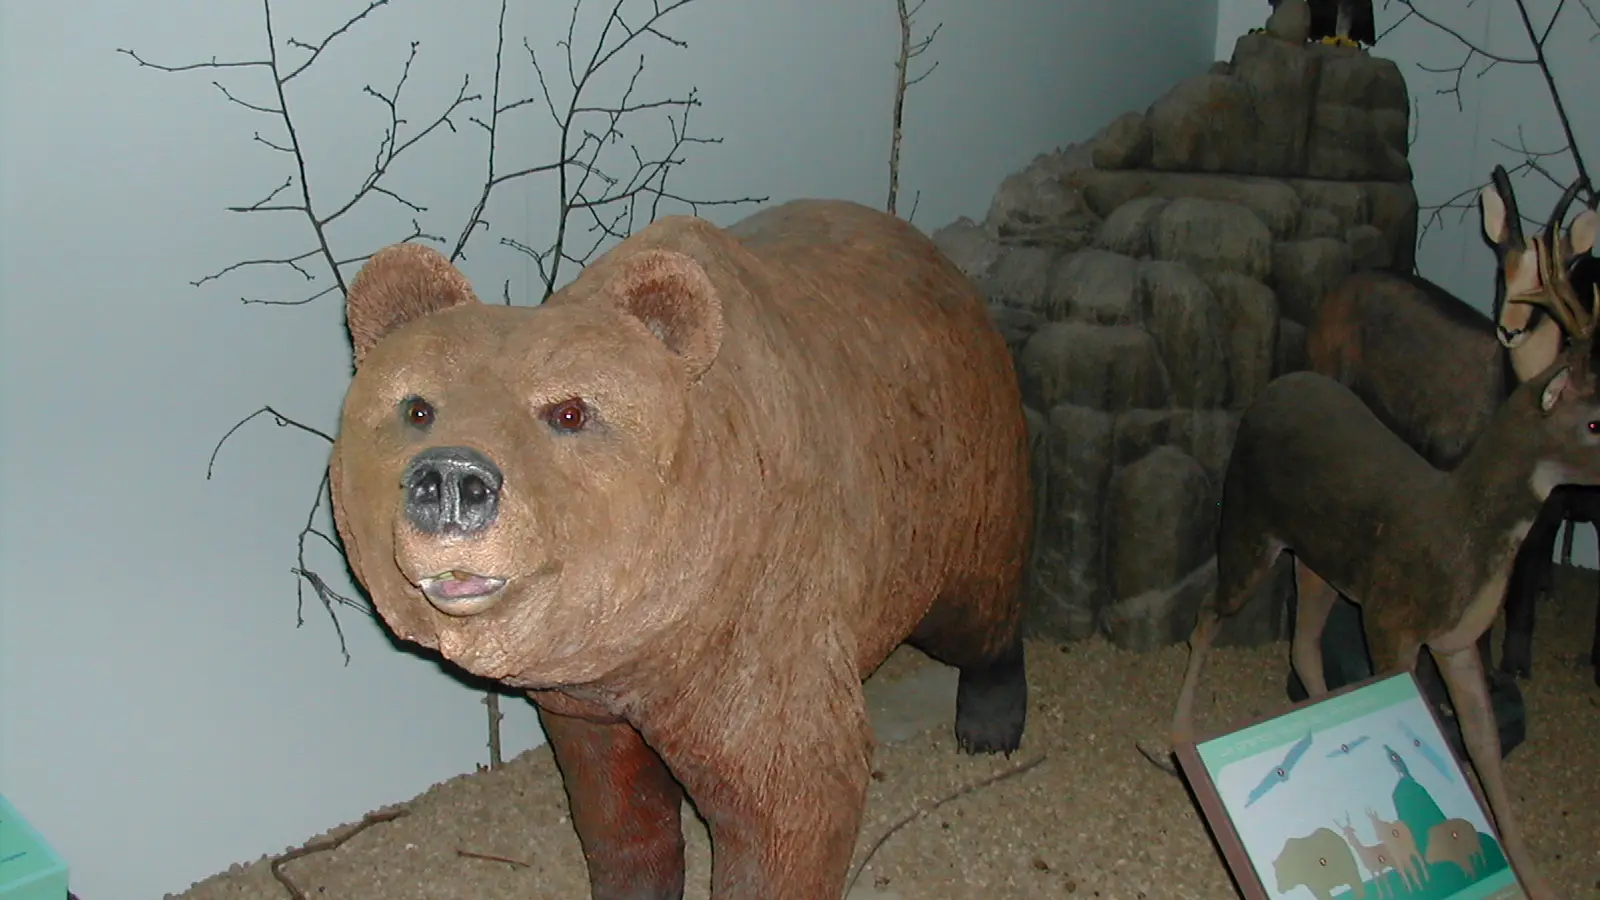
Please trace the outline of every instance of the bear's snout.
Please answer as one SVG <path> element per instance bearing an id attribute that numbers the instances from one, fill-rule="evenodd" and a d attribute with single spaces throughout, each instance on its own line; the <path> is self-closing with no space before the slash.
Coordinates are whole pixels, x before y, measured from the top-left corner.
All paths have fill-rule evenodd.
<path id="1" fill-rule="evenodd" d="M 417 454 L 407 466 L 402 477 L 405 516 L 408 522 L 420 532 L 427 535 L 471 537 L 485 531 L 496 519 L 503 479 L 500 469 L 485 455 L 471 447 L 432 447 Z"/>

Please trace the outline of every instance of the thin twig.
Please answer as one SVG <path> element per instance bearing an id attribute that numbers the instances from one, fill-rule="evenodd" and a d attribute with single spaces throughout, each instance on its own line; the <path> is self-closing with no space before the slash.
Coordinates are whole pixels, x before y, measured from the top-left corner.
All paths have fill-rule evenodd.
<path id="1" fill-rule="evenodd" d="M 208 461 L 206 480 L 212 480 L 216 459 L 224 443 L 244 425 L 261 415 L 271 415 L 277 427 L 291 427 L 321 438 L 330 444 L 334 443 L 334 438 L 326 432 L 280 413 L 270 405 L 265 405 L 239 420 L 225 432 L 215 445 Z"/>
<path id="2" fill-rule="evenodd" d="M 899 819 L 873 843 L 856 867 L 847 884 L 845 894 L 849 893 L 872 858 L 894 834 L 913 822 L 928 815 L 951 802 L 998 783 L 1021 775 L 1037 767 L 1046 760 L 1048 754 L 1042 754 L 1032 760 L 1015 765 L 983 779 L 965 786 L 939 799 L 933 803 L 919 808 Z"/>
<path id="3" fill-rule="evenodd" d="M 1435 16 L 1419 8 L 1418 0 L 1385 0 L 1385 10 L 1392 3 L 1398 4 L 1405 12 L 1384 34 L 1413 19 L 1444 33 L 1454 40 L 1465 53 L 1457 65 L 1441 67 L 1417 65 L 1424 72 L 1452 75 L 1450 86 L 1436 90 L 1437 94 L 1454 96 L 1458 109 L 1463 108 L 1460 90 L 1465 69 L 1476 59 L 1484 62 L 1474 76 L 1480 78 L 1499 65 L 1530 66 L 1539 71 L 1566 139 L 1565 146 L 1552 150 L 1540 151 L 1529 148 L 1519 123 L 1517 144 L 1513 146 L 1504 140 L 1492 139 L 1498 147 L 1518 154 L 1522 160 L 1507 168 L 1510 175 L 1528 170 L 1561 189 L 1568 184 L 1550 170 L 1546 162 L 1557 157 L 1569 156 L 1581 182 L 1581 195 L 1586 205 L 1593 209 L 1600 198 L 1590 180 L 1585 159 L 1570 120 L 1565 101 L 1552 72 L 1546 46 L 1566 6 L 1567 0 L 1559 0 L 1541 28 L 1535 24 L 1524 0 L 1514 0 L 1531 55 L 1524 56 L 1493 52 Z M 1457 210 L 1461 221 L 1476 207 L 1476 196 L 1486 183 L 1481 182 L 1457 193 L 1442 203 L 1421 205 L 1418 212 L 1423 215 L 1417 238 L 1419 246 L 1432 229 L 1442 226 L 1445 210 Z M 1595 28 L 1600 29 L 1600 22 L 1587 0 L 1577 0 Z"/>
<path id="4" fill-rule="evenodd" d="M 346 666 L 351 658 L 341 624 L 334 610 L 335 604 L 357 610 L 371 617 L 377 616 L 371 605 L 345 595 L 331 588 L 323 578 L 310 568 L 306 558 L 308 539 L 316 538 L 343 556 L 343 545 L 335 536 L 316 526 L 316 520 L 323 507 L 324 497 L 329 497 L 331 472 L 325 467 L 312 505 L 297 537 L 297 565 L 290 570 L 297 578 L 296 628 L 304 625 L 303 609 L 305 588 L 309 586 L 323 605 L 333 623 Z M 208 463 L 206 477 L 208 481 L 213 477 L 216 460 L 222 447 L 241 427 L 259 416 L 270 415 L 278 427 L 290 427 L 321 438 L 331 445 L 335 439 L 327 432 L 285 415 L 268 404 L 241 419 L 228 429 L 215 445 Z"/>
<path id="5" fill-rule="evenodd" d="M 646 64 L 642 52 L 618 102 L 603 106 L 589 101 L 585 92 L 604 67 L 642 38 L 654 38 L 682 50 L 688 44 L 662 31 L 662 20 L 694 0 L 653 1 L 648 14 L 630 23 L 622 13 L 627 0 L 614 0 L 592 50 L 581 60 L 575 49 L 576 24 L 583 2 L 575 2 L 565 37 L 555 43 L 565 56 L 566 82 L 572 91 L 565 104 L 557 103 L 551 74 L 526 38 L 522 44 L 539 85 L 539 94 L 502 104 L 497 99 L 490 123 L 479 123 L 490 133 L 491 155 L 487 186 L 458 243 L 480 226 L 488 191 L 506 182 L 536 174 L 554 173 L 557 178 L 555 236 L 542 250 L 506 236 L 499 243 L 533 259 L 547 297 L 557 289 L 565 262 L 583 267 L 607 240 L 627 237 L 642 214 L 656 219 L 662 200 L 678 201 L 697 214 L 702 207 L 765 202 L 766 197 L 745 197 L 729 200 L 698 200 L 670 191 L 666 185 L 672 170 L 684 162 L 681 152 L 687 145 L 721 143 L 721 139 L 692 136 L 689 129 L 690 112 L 701 103 L 695 87 L 685 96 L 651 100 L 634 99 Z M 494 169 L 493 143 L 499 114 L 541 104 L 559 132 L 557 160 L 501 173 Z M 622 120 L 640 112 L 663 111 L 672 137 L 661 156 L 646 157 L 635 143 L 627 145 L 634 163 L 634 173 L 625 179 L 611 175 L 599 159 L 604 151 L 623 140 Z M 574 213 L 583 213 L 591 239 L 586 247 L 574 248 Z M 648 213 L 639 205 L 648 198 Z"/>
<path id="6" fill-rule="evenodd" d="M 367 813 L 361 821 L 337 835 L 317 839 L 275 857 L 270 862 L 269 869 L 274 878 L 285 888 L 294 900 L 308 900 L 308 896 L 294 884 L 282 868 L 286 863 L 317 853 L 334 850 L 368 828 L 403 817 L 409 813 L 409 807 L 400 807 L 390 810 Z"/>
<path id="7" fill-rule="evenodd" d="M 531 864 L 524 861 L 508 857 L 484 853 L 458 848 L 456 852 L 458 856 L 471 859 L 502 863 L 518 868 L 531 868 Z"/>
<path id="8" fill-rule="evenodd" d="M 899 54 L 895 65 L 896 81 L 892 122 L 892 136 L 889 169 L 889 187 L 886 208 L 890 214 L 895 214 L 899 185 L 900 153 L 903 135 L 903 119 L 905 96 L 908 88 L 927 77 L 938 65 L 937 61 L 919 76 L 909 77 L 909 66 L 912 60 L 924 53 L 937 35 L 943 23 L 939 23 L 927 37 L 914 42 L 912 37 L 913 19 L 927 0 L 919 0 L 913 7 L 908 7 L 907 0 L 896 0 L 900 34 Z"/>
<path id="9" fill-rule="evenodd" d="M 1579 149 L 1565 105 L 1550 68 L 1545 51 L 1545 44 L 1562 11 L 1566 0 L 1560 0 L 1542 34 L 1536 37 L 1533 25 L 1524 0 L 1516 0 L 1516 5 L 1527 36 L 1534 50 L 1537 66 L 1546 84 L 1559 121 L 1564 131 L 1579 178 L 1583 183 L 1591 200 L 1594 196 L 1585 164 Z"/>
<path id="10" fill-rule="evenodd" d="M 366 84 L 361 92 L 381 102 L 389 113 L 389 123 L 375 153 L 372 169 L 348 198 L 327 214 L 320 214 L 313 200 L 304 145 L 287 97 L 288 83 L 305 72 L 333 43 L 390 0 L 373 0 L 319 40 L 307 41 L 291 37 L 283 42 L 285 48 L 308 53 L 297 65 L 289 66 L 280 53 L 271 0 L 262 0 L 262 18 L 266 47 L 265 58 L 220 62 L 215 56 L 205 62 L 171 65 L 146 60 L 133 50 L 118 48 L 139 66 L 169 73 L 264 67 L 270 75 L 273 105 L 246 100 L 222 82 L 212 82 L 228 102 L 278 119 L 283 135 L 265 138 L 258 130 L 254 141 L 292 158 L 292 174 L 266 197 L 252 204 L 228 206 L 230 212 L 247 213 L 291 212 L 304 217 L 311 229 L 314 247 L 295 256 L 241 260 L 190 283 L 198 287 L 249 267 L 286 267 L 313 283 L 318 277 L 306 265 L 316 258 L 334 283 L 300 300 L 241 300 L 246 303 L 289 306 L 304 305 L 336 291 L 342 296 L 348 290 L 343 268 L 366 260 L 370 253 L 341 259 L 334 254 L 327 228 L 373 194 L 381 195 L 412 212 L 423 213 L 427 209 L 381 183 L 403 153 L 442 127 L 455 131 L 453 117 L 459 109 L 481 98 L 468 92 L 469 79 L 464 77 L 454 100 L 413 134 L 402 138 L 400 128 L 407 121 L 399 115 L 400 98 L 420 46 L 414 41 L 393 89 L 386 93 Z M 442 237 L 428 233 L 414 219 L 412 232 L 399 241 L 426 240 L 443 243 Z M 299 197 L 293 202 L 275 202 L 279 196 L 297 185 Z"/>
<path id="11" fill-rule="evenodd" d="M 486 693 L 483 702 L 487 709 L 488 721 L 488 736 L 489 768 L 492 770 L 500 768 L 503 764 L 501 736 L 501 723 L 504 717 L 500 710 L 500 698 L 497 692 L 491 690 Z"/>

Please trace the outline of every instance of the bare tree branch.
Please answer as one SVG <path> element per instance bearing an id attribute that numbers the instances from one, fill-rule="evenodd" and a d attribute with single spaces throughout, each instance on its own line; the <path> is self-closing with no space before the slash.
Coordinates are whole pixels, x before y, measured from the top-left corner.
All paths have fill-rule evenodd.
<path id="1" fill-rule="evenodd" d="M 1589 0 L 1579 0 L 1580 6 L 1596 29 L 1596 33 L 1590 36 L 1589 41 L 1592 42 L 1600 37 L 1600 18 L 1597 18 L 1596 14 L 1589 4 Z"/>
<path id="2" fill-rule="evenodd" d="M 331 504 L 330 483 L 330 469 L 325 465 L 314 502 L 297 537 L 297 565 L 290 570 L 297 576 L 296 628 L 303 626 L 304 591 L 308 585 L 323 605 L 333 623 L 346 666 L 351 660 L 342 626 L 334 610 L 335 604 L 357 610 L 376 619 L 376 613 L 369 603 L 349 597 L 332 589 L 323 578 L 310 568 L 306 558 L 308 541 L 315 538 L 343 556 L 343 546 L 336 536 L 318 527 L 316 521 L 325 501 Z M 207 465 L 206 478 L 212 480 L 217 458 L 223 445 L 246 424 L 260 416 L 270 416 L 275 425 L 294 429 L 320 438 L 331 446 L 335 439 L 326 432 L 281 413 L 267 404 L 239 420 L 227 430 L 214 447 Z"/>
<path id="3" fill-rule="evenodd" d="M 138 55 L 135 51 L 124 48 L 117 48 L 116 52 L 130 57 L 141 67 L 169 73 L 177 73 L 204 69 L 208 70 L 256 67 L 270 67 L 271 63 L 267 60 L 220 61 L 214 56 L 208 61 L 174 66 L 150 62 Z"/>
<path id="4" fill-rule="evenodd" d="M 314 45 L 292 38 L 287 41 L 289 46 L 309 51 L 308 57 L 299 65 L 284 75 L 282 81 L 286 83 L 292 80 L 311 66 L 331 42 L 349 31 L 354 25 L 363 20 L 375 10 L 388 4 L 391 0 L 372 0 L 364 10 L 349 19 Z"/>
<path id="5" fill-rule="evenodd" d="M 895 66 L 896 74 L 889 173 L 889 187 L 886 208 L 889 213 L 895 214 L 898 194 L 900 154 L 903 136 L 903 121 L 905 94 L 908 88 L 926 78 L 938 65 L 937 61 L 919 75 L 910 78 L 909 69 L 911 62 L 926 51 L 942 27 L 942 22 L 936 25 L 928 35 L 920 40 L 913 41 L 913 19 L 927 0 L 917 0 L 914 6 L 908 7 L 907 0 L 896 0 L 900 34 L 900 50 Z"/>
<path id="6" fill-rule="evenodd" d="M 896 821 L 871 844 L 852 872 L 846 886 L 846 894 L 850 892 L 873 857 L 891 838 L 903 828 L 948 804 L 1001 782 L 1023 775 L 1045 762 L 1048 755 L 1041 755 L 1030 760 L 1012 765 L 994 774 L 975 782 L 968 784 L 929 803 L 925 803 Z"/>
<path id="7" fill-rule="evenodd" d="M 521 252 L 534 261 L 546 298 L 557 288 L 566 262 L 582 267 L 608 239 L 626 237 L 645 210 L 640 204 L 648 199 L 649 218 L 655 218 L 663 199 L 682 203 L 695 213 L 703 207 L 762 202 L 765 197 L 712 200 L 693 199 L 668 189 L 669 173 L 684 162 L 681 152 L 686 145 L 720 143 L 720 139 L 697 137 L 689 133 L 689 112 L 700 103 L 697 90 L 691 89 L 686 97 L 636 99 L 645 65 L 645 54 L 641 54 L 620 99 L 603 105 L 590 101 L 588 91 L 601 70 L 646 37 L 680 49 L 688 44 L 663 31 L 663 19 L 695 0 L 651 0 L 646 15 L 624 16 L 625 0 L 613 0 L 596 41 L 585 57 L 575 47 L 576 25 L 584 2 L 577 0 L 564 37 L 556 42 L 564 57 L 568 95 L 565 102 L 558 101 L 553 76 L 526 38 L 521 43 L 539 84 L 539 93 L 502 103 L 499 77 L 505 50 L 504 1 L 497 30 L 496 53 L 497 72 L 488 119 L 474 119 L 488 138 L 486 179 L 470 218 L 457 237 L 450 259 L 460 259 L 473 233 L 488 226 L 484 217 L 492 192 L 502 185 L 534 175 L 553 173 L 557 178 L 555 236 L 549 245 L 539 249 L 513 237 L 502 237 L 499 244 Z M 541 105 L 559 132 L 556 160 L 500 171 L 499 128 L 506 115 Z M 635 143 L 627 144 L 634 171 L 625 178 L 612 174 L 601 155 L 623 140 L 623 119 L 643 113 L 664 113 L 672 137 L 661 154 L 646 156 Z M 575 247 L 576 214 L 582 214 L 590 238 L 582 248 Z"/>
<path id="8" fill-rule="evenodd" d="M 408 121 L 399 114 L 400 97 L 420 45 L 413 41 L 394 88 L 386 94 L 366 84 L 362 92 L 384 104 L 390 119 L 375 153 L 372 169 L 348 199 L 327 214 L 319 214 L 309 184 L 307 159 L 287 95 L 288 83 L 305 72 L 338 39 L 391 0 L 371 0 L 362 9 L 317 41 L 286 38 L 283 47 L 308 54 L 292 67 L 280 54 L 271 0 L 262 0 L 262 17 L 267 54 L 265 59 L 208 62 L 172 65 L 148 61 L 132 50 L 118 49 L 141 66 L 163 72 L 263 68 L 270 72 L 274 106 L 244 99 L 220 82 L 212 82 L 228 101 L 249 110 L 273 116 L 281 124 L 282 137 L 268 137 L 257 131 L 252 139 L 272 150 L 292 157 L 293 173 L 264 199 L 251 204 L 226 207 L 229 211 L 241 213 L 292 212 L 305 217 L 316 245 L 311 251 L 291 257 L 251 259 L 237 262 L 190 283 L 198 287 L 245 268 L 288 267 L 312 283 L 322 277 L 307 266 L 315 258 L 331 279 L 333 285 L 298 300 L 240 300 L 265 305 L 298 306 L 347 288 L 342 266 L 364 261 L 371 253 L 342 259 L 334 254 L 327 228 L 372 194 L 384 196 L 412 212 L 421 213 L 427 210 L 380 183 L 402 154 L 441 127 L 456 130 L 451 117 L 480 96 L 468 93 L 469 79 L 465 78 L 453 101 L 418 131 L 402 139 L 401 129 Z M 444 239 L 424 231 L 413 219 L 413 231 L 401 240 L 430 240 L 442 243 Z M 279 196 L 298 185 L 297 202 L 275 202 Z"/>
<path id="9" fill-rule="evenodd" d="M 301 846 L 270 858 L 269 872 L 290 895 L 293 900 L 308 900 L 308 895 L 293 882 L 283 868 L 288 862 L 311 855 L 336 849 L 361 832 L 375 825 L 394 820 L 410 813 L 407 806 L 397 806 L 387 810 L 368 813 L 359 822 L 336 835 L 315 839 Z"/>
<path id="10" fill-rule="evenodd" d="M 1514 0 L 1529 52 L 1526 56 L 1494 52 L 1446 23 L 1438 16 L 1421 8 L 1423 0 L 1385 0 L 1385 10 L 1395 3 L 1404 13 L 1384 34 L 1409 21 L 1418 21 L 1451 37 L 1464 53 L 1458 65 L 1437 67 L 1418 64 L 1421 71 L 1450 76 L 1449 86 L 1435 90 L 1438 95 L 1453 96 L 1459 111 L 1462 107 L 1461 89 L 1466 69 L 1476 61 L 1480 63 L 1472 77 L 1481 78 L 1500 65 L 1536 68 L 1544 84 L 1566 141 L 1564 146 L 1550 150 L 1533 150 L 1527 145 L 1523 125 L 1518 123 L 1516 145 L 1499 138 L 1490 139 L 1499 147 L 1517 155 L 1521 161 L 1507 168 L 1509 173 L 1530 172 L 1563 190 L 1570 182 L 1553 173 L 1549 164 L 1558 158 L 1569 157 L 1581 183 L 1580 196 L 1592 209 L 1599 198 L 1591 181 L 1582 148 L 1574 132 L 1563 96 L 1551 69 L 1546 46 L 1567 6 L 1567 0 L 1559 0 L 1542 26 L 1535 23 L 1524 0 Z M 1459 192 L 1443 202 L 1418 207 L 1425 215 L 1418 233 L 1418 245 L 1431 230 L 1443 226 L 1446 210 L 1458 211 L 1460 221 L 1476 207 L 1476 197 L 1485 182 Z M 1600 34 L 1600 24 L 1587 0 L 1577 2 Z"/>
<path id="11" fill-rule="evenodd" d="M 1546 84 L 1560 123 L 1565 134 L 1578 177 L 1583 182 L 1586 199 L 1590 206 L 1594 206 L 1595 194 L 1564 103 L 1551 71 L 1545 49 L 1545 45 L 1556 22 L 1560 17 L 1567 0 L 1560 0 L 1542 34 L 1535 39 L 1533 24 L 1527 10 L 1525 0 L 1515 0 L 1527 36 L 1533 47 L 1539 70 Z"/>

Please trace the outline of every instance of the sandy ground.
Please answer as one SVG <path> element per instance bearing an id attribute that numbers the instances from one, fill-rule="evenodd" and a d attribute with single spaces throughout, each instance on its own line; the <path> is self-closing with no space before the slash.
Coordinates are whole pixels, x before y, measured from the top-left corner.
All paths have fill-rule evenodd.
<path id="1" fill-rule="evenodd" d="M 856 858 L 858 864 L 896 822 L 968 786 L 1032 762 L 1034 767 L 960 796 L 898 829 L 871 855 L 852 896 L 861 900 L 1082 897 L 1135 900 L 1237 897 L 1237 891 L 1183 783 L 1151 766 L 1135 749 L 1136 740 L 1161 744 L 1187 653 L 1182 645 L 1143 655 L 1118 650 L 1099 639 L 1068 646 L 1030 643 L 1031 710 L 1023 748 L 1009 759 L 967 757 L 956 750 L 948 721 L 881 745 Z M 305 896 L 352 900 L 478 900 L 588 897 L 582 854 L 567 816 L 565 795 L 547 747 L 539 747 L 495 770 L 465 775 L 435 786 L 403 806 L 404 816 L 365 829 L 336 849 L 288 861 L 281 870 Z M 1595 572 L 1562 570 L 1558 597 L 1541 607 L 1533 680 L 1523 685 L 1528 711 L 1528 739 L 1508 759 L 1508 779 L 1532 847 L 1554 887 L 1566 898 L 1600 898 L 1600 689 L 1594 686 L 1586 656 L 1597 613 Z M 1213 730 L 1285 708 L 1286 644 L 1218 649 L 1201 688 L 1200 728 Z M 261 859 L 207 879 L 180 896 L 188 900 L 239 898 L 281 899 L 292 896 Z M 710 847 L 702 824 L 686 806 L 689 898 L 708 897 Z M 938 665 L 904 648 L 872 680 L 893 686 Z"/>

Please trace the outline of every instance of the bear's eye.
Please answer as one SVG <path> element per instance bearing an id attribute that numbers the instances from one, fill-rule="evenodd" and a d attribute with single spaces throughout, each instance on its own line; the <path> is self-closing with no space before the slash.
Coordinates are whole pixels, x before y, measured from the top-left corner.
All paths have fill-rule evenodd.
<path id="1" fill-rule="evenodd" d="M 574 398 L 549 405 L 544 411 L 543 416 L 549 425 L 559 430 L 570 432 L 580 431 L 586 426 L 589 418 L 589 411 L 582 399 Z"/>
<path id="2" fill-rule="evenodd" d="M 420 428 L 427 428 L 434 422 L 435 412 L 431 404 L 419 397 L 413 396 L 402 402 L 402 413 L 404 421 L 409 425 Z"/>

